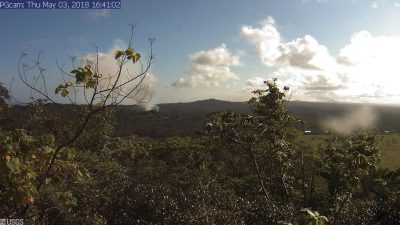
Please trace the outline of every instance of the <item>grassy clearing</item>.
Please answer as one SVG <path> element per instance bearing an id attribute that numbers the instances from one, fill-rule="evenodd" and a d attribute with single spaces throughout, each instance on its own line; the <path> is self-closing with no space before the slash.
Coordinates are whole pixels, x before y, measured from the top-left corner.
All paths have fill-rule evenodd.
<path id="1" fill-rule="evenodd" d="M 380 166 L 393 169 L 400 167 L 400 133 L 391 133 L 393 134 L 382 135 L 378 135 L 377 138 L 378 142 L 377 143 L 378 147 L 380 148 L 382 152 Z M 298 142 L 306 143 L 312 146 L 324 146 L 330 138 L 334 137 L 330 135 L 302 135 L 298 138 Z"/>
<path id="2" fill-rule="evenodd" d="M 382 135 L 378 135 L 378 145 L 381 149 L 382 151 L 381 166 L 389 168 L 399 168 L 400 166 L 400 133 L 393 133 L 395 134 Z"/>

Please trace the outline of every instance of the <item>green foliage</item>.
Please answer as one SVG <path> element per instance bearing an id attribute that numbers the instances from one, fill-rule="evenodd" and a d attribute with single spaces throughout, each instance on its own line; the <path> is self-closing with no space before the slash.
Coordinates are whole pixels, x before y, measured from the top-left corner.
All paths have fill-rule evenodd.
<path id="1" fill-rule="evenodd" d="M 377 215 L 375 219 L 377 222 L 377 224 L 399 224 L 400 222 L 400 169 L 393 170 L 389 170 L 385 169 L 387 170 L 378 171 L 377 177 L 373 181 L 373 187 L 372 191 L 375 193 L 377 201 Z"/>
<path id="2" fill-rule="evenodd" d="M 24 125 L 27 130 L 0 131 L 0 218 L 15 218 L 22 214 L 26 205 L 30 206 L 26 215 L 31 224 L 282 224 L 290 225 L 365 224 L 399 224 L 400 212 L 399 202 L 400 170 L 379 169 L 380 154 L 375 133 L 363 133 L 316 143 L 306 138 L 296 139 L 300 132 L 296 130 L 298 120 L 289 114 L 285 106 L 287 88 L 279 89 L 275 79 L 266 83 L 266 89 L 253 92 L 256 96 L 249 101 L 252 111 L 244 115 L 231 110 L 211 114 L 204 133 L 189 137 L 182 136 L 155 140 L 150 138 L 126 137 L 113 137 L 115 111 L 110 109 L 91 115 L 98 105 L 80 107 L 79 115 L 90 116 L 88 121 L 65 116 L 58 120 L 50 118 L 45 110 L 46 102 L 41 100 L 32 103 L 28 111 L 29 118 Z M 89 89 L 95 89 L 100 76 L 90 65 L 73 71 L 76 80 L 74 85 L 81 85 Z M 117 50 L 115 57 L 118 62 L 135 61 L 138 54 L 131 47 L 123 51 Z M 67 97 L 71 82 L 59 87 L 58 93 Z M 71 139 L 76 130 L 80 131 L 69 147 L 59 144 Z M 151 118 L 157 118 L 158 114 L 154 111 Z"/>
<path id="3" fill-rule="evenodd" d="M 237 143 L 250 144 L 257 144 L 267 140 L 276 148 L 285 148 L 287 143 L 283 140 L 286 136 L 287 126 L 294 118 L 287 111 L 284 106 L 285 100 L 285 93 L 280 91 L 276 83 L 276 78 L 272 81 L 267 83 L 267 90 L 257 90 L 252 92 L 258 96 L 253 98 L 248 102 L 253 106 L 253 110 L 252 114 L 246 115 L 240 115 L 232 111 L 229 111 L 225 113 L 217 113 L 213 115 L 207 125 L 210 134 L 217 134 L 219 135 L 214 137 L 222 137 Z M 287 86 L 283 90 L 288 91 Z"/>
<path id="4" fill-rule="evenodd" d="M 29 135 L 26 130 L 17 130 L 13 132 L 0 132 L 0 152 L 1 158 L 0 165 L 1 177 L 0 200 L 2 203 L 0 216 L 4 217 L 11 216 L 16 216 L 25 204 L 33 205 L 42 200 L 38 198 L 37 183 L 39 179 L 46 179 L 46 184 L 59 181 L 59 175 L 68 171 L 73 174 L 77 167 L 71 162 L 74 158 L 76 153 L 71 149 L 66 149 L 58 157 L 59 159 L 56 164 L 54 172 L 51 177 L 42 177 L 45 173 L 46 163 L 51 157 L 54 152 L 54 136 L 45 134 L 34 136 Z"/>
<path id="5" fill-rule="evenodd" d="M 139 103 L 143 101 L 147 94 L 147 89 L 142 87 L 143 81 L 152 63 L 152 54 L 146 63 L 140 65 L 142 71 L 128 79 L 122 78 L 124 65 L 131 60 L 134 64 L 140 60 L 140 54 L 134 51 L 130 41 L 129 48 L 122 52 L 118 51 L 115 58 L 118 63 L 116 74 L 102 79 L 102 74 L 98 71 L 99 65 L 99 52 L 95 62 L 88 61 L 86 65 L 73 69 L 69 74 L 59 67 L 60 71 L 76 79 L 59 85 L 55 90 L 55 94 L 59 94 L 74 103 L 70 95 L 71 89 L 76 96 L 79 89 L 83 90 L 83 97 L 87 104 L 83 108 L 82 112 L 63 106 L 67 111 L 74 113 L 78 119 L 70 121 L 64 120 L 60 126 L 47 124 L 43 107 L 46 101 L 57 104 L 47 92 L 46 79 L 43 73 L 45 69 L 40 66 L 40 55 L 34 65 L 30 66 L 22 62 L 26 54 L 22 54 L 18 64 L 18 75 L 23 84 L 45 99 L 34 102 L 30 107 L 28 123 L 24 127 L 31 128 L 29 133 L 23 130 L 15 130 L 20 134 L 12 135 L 5 133 L 6 147 L 1 153 L 4 157 L 4 165 L 0 164 L 1 171 L 6 181 L 0 189 L 0 195 L 8 205 L 5 208 L 4 218 L 14 217 L 29 218 L 31 223 L 60 224 L 70 223 L 74 225 L 79 217 L 72 218 L 67 215 L 78 208 L 78 200 L 71 189 L 76 184 L 90 178 L 89 173 L 98 170 L 97 168 L 90 171 L 76 162 L 77 150 L 70 147 L 87 148 L 93 152 L 98 153 L 99 157 L 108 156 L 109 152 L 104 151 L 111 135 L 113 123 L 107 126 L 107 119 L 112 118 L 108 110 L 102 116 L 100 112 L 121 104 L 127 97 Z M 52 140 L 50 144 L 44 143 L 37 145 L 36 139 L 42 140 L 42 136 L 47 136 Z M 39 75 L 33 75 L 33 81 L 29 80 L 27 73 L 36 69 Z M 1 88 L 1 100 L 8 97 Z M 102 177 L 95 181 L 96 187 L 101 185 Z M 109 169 L 120 165 L 106 164 Z M 98 217 L 97 223 L 102 221 L 102 217 Z M 111 201 L 114 208 L 118 203 Z M 90 182 L 82 188 L 90 187 Z M 100 86 L 100 82 L 109 84 Z M 117 189 L 122 188 L 118 182 Z M 149 40 L 151 47 L 153 40 Z M 133 87 L 126 87 L 133 83 Z M 74 68 L 74 59 L 71 57 Z M 29 152 L 28 157 L 24 156 Z M 145 96 L 140 96 L 143 92 Z M 101 141 L 96 140 L 99 137 Z M 121 202 L 118 198 L 117 202 Z"/>
<path id="6" fill-rule="evenodd" d="M 72 83 L 70 82 L 65 83 L 64 85 L 60 84 L 55 90 L 55 94 L 56 94 L 60 93 L 62 97 L 66 97 L 69 94 L 68 87 L 72 86 Z"/>
<path id="7" fill-rule="evenodd" d="M 6 128 L 7 125 L 10 125 L 11 116 L 10 113 L 10 107 L 11 107 L 8 103 L 8 102 L 11 98 L 10 94 L 7 88 L 4 87 L 2 83 L 0 83 L 0 130 Z"/>
<path id="8" fill-rule="evenodd" d="M 94 72 L 91 65 L 87 65 L 84 67 L 80 67 L 76 70 L 72 70 L 71 73 L 74 74 L 75 74 L 76 81 L 74 82 L 77 84 L 83 84 L 87 90 L 89 88 L 94 88 L 97 83 L 96 79 L 101 77 L 101 75 L 96 72 Z M 70 86 L 73 84 L 71 82 L 67 83 L 63 86 L 66 87 Z"/>
<path id="9" fill-rule="evenodd" d="M 7 101 L 10 100 L 11 97 L 9 91 L 6 87 L 3 86 L 3 83 L 0 83 L 0 106 L 2 107 L 6 105 L 7 105 Z"/>
<path id="10" fill-rule="evenodd" d="M 324 225 L 328 223 L 329 222 L 327 218 L 326 217 L 321 215 L 316 211 L 314 211 L 308 208 L 304 208 L 300 210 L 300 213 L 295 220 L 295 224 L 310 225 Z M 286 225 L 292 225 L 292 223 L 287 222 L 280 220 L 282 221 L 278 221 L 277 224 Z"/>
<path id="11" fill-rule="evenodd" d="M 40 157 L 45 157 L 51 149 L 52 145 L 51 141 L 51 137 L 44 136 L 40 137 L 34 137 L 27 135 L 24 130 L 18 130 L 14 132 L 1 133 L 0 136 L 1 143 L 0 145 L 1 159 L 0 163 L 1 179 L 2 188 L 0 198 L 6 207 L 1 210 L 0 211 L 4 211 L 17 208 L 26 203 L 27 201 L 32 202 L 30 199 L 35 197 L 37 193 L 35 183 L 37 177 L 39 172 L 37 163 L 42 163 L 37 159 Z"/>
<path id="12" fill-rule="evenodd" d="M 305 209 L 301 209 L 301 213 L 302 212 L 305 214 L 304 219 L 305 225 L 323 225 L 327 224 L 328 220 L 325 216 L 320 215 L 318 212 L 310 210 L 311 209 L 306 208 Z"/>
<path id="13" fill-rule="evenodd" d="M 116 49 L 115 55 L 115 59 L 120 59 L 122 57 L 126 57 L 127 61 L 132 60 L 133 64 L 134 63 L 138 62 L 141 56 L 140 53 L 135 52 L 133 48 L 132 47 L 128 47 L 125 51 L 117 50 Z"/>
<path id="14" fill-rule="evenodd" d="M 74 145 L 76 147 L 83 150 L 99 151 L 100 152 L 105 150 L 107 145 L 109 145 L 112 138 L 114 132 L 115 118 L 115 110 L 110 108 L 105 110 L 94 115 L 89 122 L 85 130 Z"/>
<path id="15" fill-rule="evenodd" d="M 295 120 L 284 107 L 285 99 L 285 92 L 289 90 L 285 86 L 283 92 L 279 89 L 275 78 L 271 81 L 266 83 L 268 89 L 262 90 L 257 90 L 253 92 L 257 97 L 252 98 L 249 102 L 253 108 L 252 113 L 248 115 L 240 115 L 232 111 L 212 115 L 207 125 L 207 131 L 214 139 L 218 140 L 227 141 L 232 144 L 240 146 L 249 156 L 249 162 L 256 172 L 259 182 L 259 186 L 263 191 L 265 196 L 269 196 L 269 192 L 277 192 L 288 201 L 291 197 L 292 178 L 290 171 L 292 164 L 291 157 L 292 159 L 293 150 L 288 140 L 288 133 L 291 123 Z M 266 179 L 268 179 L 269 190 L 264 186 L 267 184 Z"/>
<path id="16" fill-rule="evenodd" d="M 26 123 L 24 124 L 24 128 L 31 131 L 31 132 L 35 134 L 46 133 L 46 126 L 48 126 L 47 120 L 46 119 L 46 115 L 44 114 L 44 110 L 43 108 L 46 102 L 45 100 L 39 99 L 38 99 L 29 104 L 28 107 L 27 111 L 28 117 Z"/>
<path id="17" fill-rule="evenodd" d="M 375 139 L 375 134 L 371 133 L 365 133 L 359 134 L 350 137 L 342 144 L 337 144 L 337 139 L 333 139 L 324 150 L 321 159 L 321 166 L 320 170 L 321 176 L 327 180 L 330 194 L 334 198 L 342 192 L 347 192 L 358 185 L 359 185 L 362 177 L 368 175 L 377 169 L 380 156 L 380 151 L 376 148 Z"/>

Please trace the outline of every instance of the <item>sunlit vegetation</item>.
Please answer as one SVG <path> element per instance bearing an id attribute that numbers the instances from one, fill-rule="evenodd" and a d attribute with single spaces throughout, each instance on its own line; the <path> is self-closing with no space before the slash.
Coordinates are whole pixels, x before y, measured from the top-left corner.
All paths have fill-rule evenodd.
<path id="1" fill-rule="evenodd" d="M 381 154 L 379 165 L 380 167 L 385 168 L 395 169 L 400 168 L 400 133 L 393 133 L 389 134 L 381 135 L 383 134 L 376 135 L 376 140 L 377 138 L 376 145 L 379 150 L 380 148 Z M 317 147 L 318 146 L 322 146 L 327 143 L 329 139 L 333 138 L 333 135 L 300 135 L 297 139 L 298 143 L 305 144 L 307 143 L 308 145 Z"/>
<path id="2" fill-rule="evenodd" d="M 119 77 L 126 63 L 138 63 L 142 58 L 131 46 L 125 50 L 119 50 L 114 54 L 119 66 L 116 78 L 106 78 L 96 68 L 96 62 L 73 69 L 69 74 L 72 79 L 55 87 L 55 92 L 65 98 L 69 98 L 75 87 L 87 90 L 87 103 L 68 108 L 64 105 L 55 105 L 69 111 L 68 115 L 44 113 L 47 103 L 56 103 L 45 91 L 27 82 L 27 86 L 42 95 L 42 100 L 36 100 L 28 106 L 26 122 L 18 123 L 19 118 L 9 113 L 9 95 L 7 89 L 0 85 L 1 130 L 0 135 L 0 218 L 24 218 L 31 224 L 285 224 L 323 225 L 328 224 L 400 224 L 400 171 L 390 159 L 395 155 L 399 143 L 397 135 L 378 136 L 372 131 L 337 137 L 332 135 L 320 136 L 307 136 L 301 135 L 308 122 L 290 114 L 286 107 L 288 87 L 279 88 L 275 79 L 265 83 L 265 89 L 255 90 L 248 103 L 251 110 L 247 112 L 237 112 L 232 109 L 211 114 L 204 123 L 204 129 L 195 135 L 187 136 L 182 135 L 161 139 L 122 137 L 115 136 L 116 116 L 115 108 L 126 98 L 131 97 L 139 102 L 145 98 L 137 93 L 146 89 L 139 89 L 148 68 L 143 70 L 136 76 L 120 83 Z M 140 85 L 124 91 L 128 80 Z M 107 79 L 111 85 L 101 86 L 102 79 Z"/>

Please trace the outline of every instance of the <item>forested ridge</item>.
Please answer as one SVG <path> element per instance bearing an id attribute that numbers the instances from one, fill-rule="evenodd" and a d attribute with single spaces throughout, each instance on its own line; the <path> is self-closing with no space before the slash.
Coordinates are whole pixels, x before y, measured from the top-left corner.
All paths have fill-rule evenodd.
<path id="1" fill-rule="evenodd" d="M 240 113 L 250 113 L 250 105 L 246 102 L 232 102 L 213 99 L 184 103 L 168 103 L 158 104 L 146 109 L 141 106 L 121 105 L 115 108 L 115 115 L 114 136 L 124 137 L 133 136 L 156 138 L 164 138 L 183 135 L 186 136 L 192 136 L 202 131 L 207 120 L 207 116 L 214 112 L 230 109 Z M 324 121 L 333 118 L 338 118 L 343 117 L 355 110 L 365 107 L 369 107 L 377 117 L 376 121 L 371 125 L 370 130 L 375 130 L 379 133 L 383 133 L 387 131 L 394 133 L 400 132 L 400 123 L 398 123 L 400 112 L 400 106 L 370 104 L 338 103 L 288 101 L 285 106 L 291 114 L 300 118 L 307 122 L 307 127 L 303 127 L 297 126 L 299 130 L 306 129 L 312 131 L 312 134 L 323 134 L 328 129 L 324 127 Z M 66 109 L 53 104 L 45 104 L 43 109 L 45 114 L 52 117 L 56 116 L 64 118 L 68 118 L 71 116 Z M 22 124 L 26 122 L 28 111 L 28 107 L 23 105 L 14 105 L 11 109 L 12 113 L 19 119 L 13 122 L 16 124 Z M 76 108 L 74 104 L 67 107 Z"/>

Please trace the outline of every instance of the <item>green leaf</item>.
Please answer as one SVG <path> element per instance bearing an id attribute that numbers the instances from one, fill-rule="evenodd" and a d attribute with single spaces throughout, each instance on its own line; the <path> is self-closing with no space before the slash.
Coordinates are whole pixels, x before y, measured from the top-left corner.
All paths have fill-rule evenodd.
<path id="1" fill-rule="evenodd" d="M 84 82 L 85 81 L 85 77 L 86 77 L 84 73 L 82 72 L 80 72 L 75 75 L 76 79 L 76 83 L 78 84 Z"/>
<path id="2" fill-rule="evenodd" d="M 126 50 L 125 49 L 125 54 L 128 55 L 128 56 L 133 54 L 134 53 L 134 49 L 130 47 Z"/>
<path id="3" fill-rule="evenodd" d="M 55 94 L 58 94 L 62 89 L 63 87 L 64 89 L 64 86 L 60 84 L 55 90 Z"/>
<path id="4" fill-rule="evenodd" d="M 20 164 L 21 164 L 18 158 L 12 158 L 11 160 L 6 162 L 6 166 L 10 169 L 11 173 L 19 173 L 20 171 Z"/>
<path id="5" fill-rule="evenodd" d="M 85 71 L 88 76 L 89 74 L 89 76 L 93 74 L 93 70 L 90 65 L 86 65 L 85 68 L 86 71 Z"/>
<path id="6" fill-rule="evenodd" d="M 124 53 L 124 52 L 120 50 L 116 50 L 115 55 L 115 59 L 117 59 L 123 55 Z"/>
<path id="7" fill-rule="evenodd" d="M 133 63 L 135 63 L 140 60 L 141 56 L 139 53 L 135 53 L 137 54 L 133 55 L 132 59 Z"/>
<path id="8" fill-rule="evenodd" d="M 46 146 L 44 148 L 43 146 L 44 153 L 49 154 L 49 153 L 53 153 L 54 151 L 54 149 Z"/>
<path id="9" fill-rule="evenodd" d="M 95 79 L 94 81 L 91 77 L 87 82 L 86 85 L 87 90 L 89 88 L 94 88 L 96 84 Z"/>
<path id="10" fill-rule="evenodd" d="M 32 171 L 28 171 L 30 172 L 27 172 L 26 177 L 30 180 L 36 178 L 36 173 Z"/>
<path id="11" fill-rule="evenodd" d="M 69 93 L 69 92 L 65 87 L 61 92 L 61 96 L 64 97 L 66 97 Z"/>

